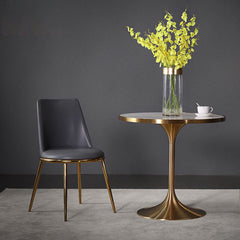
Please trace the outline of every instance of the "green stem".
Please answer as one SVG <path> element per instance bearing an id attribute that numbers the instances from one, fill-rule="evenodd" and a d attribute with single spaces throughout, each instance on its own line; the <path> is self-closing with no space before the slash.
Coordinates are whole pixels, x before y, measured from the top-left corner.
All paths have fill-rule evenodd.
<path id="1" fill-rule="evenodd" d="M 170 94 L 169 94 L 167 102 L 165 100 L 165 106 L 167 110 L 171 113 L 174 113 L 176 109 L 179 115 L 180 113 L 179 105 L 178 101 L 177 96 L 175 92 L 176 90 L 176 82 L 175 84 L 176 75 L 168 75 L 169 80 L 171 83 L 171 85 Z"/>

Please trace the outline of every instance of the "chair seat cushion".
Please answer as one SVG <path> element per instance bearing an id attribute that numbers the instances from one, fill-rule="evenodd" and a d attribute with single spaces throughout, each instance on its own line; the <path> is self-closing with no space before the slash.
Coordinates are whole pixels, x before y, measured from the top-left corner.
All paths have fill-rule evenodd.
<path id="1" fill-rule="evenodd" d="M 74 160 L 93 159 L 100 158 L 104 156 L 104 153 L 100 150 L 96 148 L 63 148 L 65 149 L 60 148 L 62 149 L 52 149 L 46 150 L 42 152 L 40 157 L 43 158 L 53 159 L 64 160 Z"/>

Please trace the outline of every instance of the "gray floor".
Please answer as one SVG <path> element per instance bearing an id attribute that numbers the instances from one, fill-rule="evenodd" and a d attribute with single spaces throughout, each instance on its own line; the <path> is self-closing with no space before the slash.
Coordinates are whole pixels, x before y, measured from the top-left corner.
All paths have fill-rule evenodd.
<path id="1" fill-rule="evenodd" d="M 136 212 L 139 208 L 152 206 L 161 202 L 165 196 L 167 190 L 135 189 L 114 189 L 113 192 L 117 210 L 117 214 L 113 214 L 106 189 L 83 189 L 83 205 L 78 205 L 78 193 L 76 189 L 70 189 L 68 197 L 68 222 L 63 222 L 63 191 L 60 189 L 39 189 L 37 192 L 32 213 L 27 212 L 28 205 L 31 193 L 31 189 L 7 189 L 0 194 L 0 239 L 23 239 L 21 240 L 33 239 L 37 240 L 54 239 L 62 240 L 71 239 L 91 240 L 126 239 L 145 239 L 158 239 L 165 240 L 192 239 L 196 240 L 200 239 L 209 240 L 213 239 L 220 240 L 240 239 L 240 195 L 239 190 L 177 190 L 177 194 L 180 200 L 186 205 L 207 210 L 207 215 L 199 219 L 179 221 L 162 221 L 146 219 L 138 216 Z"/>

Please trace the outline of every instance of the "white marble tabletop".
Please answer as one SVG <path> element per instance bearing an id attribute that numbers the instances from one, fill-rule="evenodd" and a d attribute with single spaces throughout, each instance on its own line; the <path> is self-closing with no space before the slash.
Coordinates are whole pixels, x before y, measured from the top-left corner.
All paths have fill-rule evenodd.
<path id="1" fill-rule="evenodd" d="M 184 112 L 179 116 L 165 116 L 160 112 L 142 112 L 138 113 L 129 113 L 121 114 L 118 119 L 129 122 L 134 122 L 151 123 L 155 124 L 176 123 L 186 123 L 184 124 L 193 123 L 207 123 L 224 121 L 225 120 L 225 116 L 211 113 L 204 115 L 200 115 L 196 113 L 188 113 Z"/>

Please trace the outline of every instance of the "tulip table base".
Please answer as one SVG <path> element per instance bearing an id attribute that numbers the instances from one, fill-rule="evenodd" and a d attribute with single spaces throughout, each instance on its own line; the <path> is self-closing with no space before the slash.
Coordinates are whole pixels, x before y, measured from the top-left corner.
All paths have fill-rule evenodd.
<path id="1" fill-rule="evenodd" d="M 201 217 L 205 215 L 206 213 L 205 211 L 198 209 L 191 208 L 184 205 L 178 200 L 174 191 L 173 192 L 169 191 L 166 198 L 165 199 L 162 203 L 156 206 L 148 208 L 144 208 L 137 211 L 137 214 L 140 216 L 151 219 L 164 220 L 177 220 L 192 219 Z"/>
<path id="2" fill-rule="evenodd" d="M 168 193 L 164 201 L 158 205 L 153 207 L 140 209 L 137 213 L 141 216 L 147 218 L 163 220 L 174 220 L 189 219 L 198 218 L 205 215 L 207 213 L 203 210 L 190 208 L 182 204 L 178 199 L 175 193 L 174 185 L 175 177 L 175 143 L 176 137 L 179 131 L 185 124 L 163 124 L 162 125 L 166 132 L 168 136 L 169 140 L 169 182 Z"/>
<path id="3" fill-rule="evenodd" d="M 175 193 L 175 142 L 177 135 L 179 131 L 185 124 L 192 123 L 209 123 L 213 122 L 224 121 L 225 117 L 220 115 L 216 115 L 212 114 L 211 117 L 205 118 L 197 118 L 195 114 L 187 113 L 183 113 L 183 115 L 179 117 L 165 117 L 160 113 L 139 113 L 135 114 L 124 114 L 120 115 L 120 119 L 125 121 L 132 122 L 152 123 L 156 124 L 160 124 L 165 130 L 168 136 L 169 144 L 169 170 L 168 191 L 167 195 L 164 201 L 158 205 L 148 208 L 143 208 L 137 211 L 137 214 L 143 217 L 152 219 L 163 220 L 175 220 L 192 219 L 201 217 L 207 214 L 205 211 L 198 209 L 191 208 L 184 205 L 179 201 Z"/>

